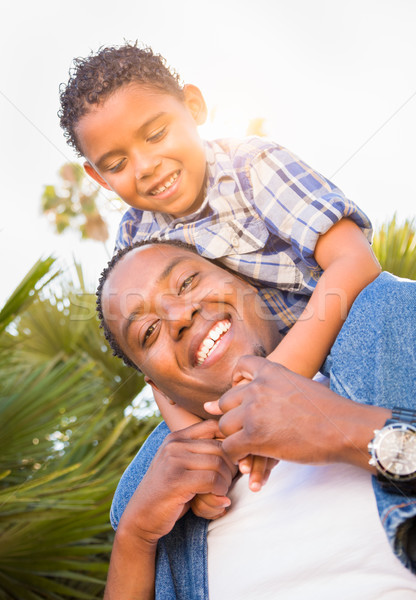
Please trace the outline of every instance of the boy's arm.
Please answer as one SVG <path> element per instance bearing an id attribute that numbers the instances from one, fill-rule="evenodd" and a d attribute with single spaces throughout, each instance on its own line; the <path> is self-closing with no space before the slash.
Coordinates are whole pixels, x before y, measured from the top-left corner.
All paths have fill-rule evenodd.
<path id="1" fill-rule="evenodd" d="M 157 389 L 153 388 L 153 392 L 156 403 L 160 411 L 162 417 L 171 431 L 178 431 L 201 421 L 199 417 L 189 412 L 185 409 L 172 402 L 168 397 Z"/>
<path id="2" fill-rule="evenodd" d="M 315 259 L 322 269 L 323 273 L 314 291 L 304 312 L 276 349 L 267 357 L 272 361 L 282 364 L 291 370 L 307 377 L 313 377 L 321 367 L 344 321 L 353 302 L 360 291 L 378 276 L 381 270 L 368 242 L 358 226 L 348 219 L 342 219 L 318 239 L 315 249 Z"/>

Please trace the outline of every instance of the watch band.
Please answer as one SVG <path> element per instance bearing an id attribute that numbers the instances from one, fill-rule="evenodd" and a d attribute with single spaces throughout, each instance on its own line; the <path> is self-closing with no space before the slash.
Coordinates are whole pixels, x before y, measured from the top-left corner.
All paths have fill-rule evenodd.
<path id="1" fill-rule="evenodd" d="M 392 493 L 400 494 L 407 493 L 414 495 L 416 491 L 416 480 L 404 481 L 397 481 L 390 479 L 386 477 L 379 471 L 377 471 L 377 480 L 385 491 Z"/>
<path id="2" fill-rule="evenodd" d="M 393 407 L 392 410 L 392 416 L 386 421 L 385 426 L 397 422 L 402 422 L 412 424 L 416 424 L 416 411 L 407 408 Z"/>

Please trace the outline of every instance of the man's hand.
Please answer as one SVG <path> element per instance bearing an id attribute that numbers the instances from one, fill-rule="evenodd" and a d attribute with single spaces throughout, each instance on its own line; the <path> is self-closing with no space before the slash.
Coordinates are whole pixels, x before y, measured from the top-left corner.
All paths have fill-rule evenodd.
<path id="1" fill-rule="evenodd" d="M 151 543 L 170 532 L 176 522 L 187 510 L 190 502 L 196 494 L 214 494 L 222 497 L 228 492 L 235 468 L 222 449 L 222 442 L 215 438 L 220 436 L 217 421 L 208 420 L 174 433 L 169 434 L 155 456 L 148 471 L 132 497 L 123 515 L 120 525 L 128 523 L 129 531 Z"/>
<path id="2" fill-rule="evenodd" d="M 245 378 L 249 383 L 238 385 L 222 396 L 218 403 L 206 403 L 204 409 L 217 415 L 219 410 L 224 413 L 219 422 L 220 431 L 227 437 L 223 443 L 224 449 L 235 463 L 250 454 L 309 464 L 322 464 L 334 462 L 345 462 L 369 469 L 367 444 L 373 436 L 373 429 L 382 426 L 391 413 L 387 409 L 359 404 L 339 396 L 321 384 L 296 374 L 281 366 L 259 357 L 247 356 L 239 360 L 234 373 L 234 382 Z"/>
<path id="3" fill-rule="evenodd" d="M 145 600 L 154 599 L 155 563 L 157 541 L 171 530 L 177 521 L 189 507 L 189 503 L 196 494 L 214 494 L 222 496 L 228 492 L 235 468 L 223 451 L 221 441 L 216 439 L 220 434 L 217 421 L 208 420 L 168 435 L 156 454 L 146 474 L 130 500 L 120 520 L 114 542 L 104 600 L 114 600 L 138 598 Z"/>

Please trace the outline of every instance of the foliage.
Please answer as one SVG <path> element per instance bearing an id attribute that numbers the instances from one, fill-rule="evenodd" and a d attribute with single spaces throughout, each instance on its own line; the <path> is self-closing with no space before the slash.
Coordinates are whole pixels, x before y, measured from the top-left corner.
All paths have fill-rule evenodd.
<path id="1" fill-rule="evenodd" d="M 104 242 L 109 238 L 108 227 L 97 206 L 97 199 L 100 187 L 86 180 L 82 166 L 76 163 L 66 163 L 61 168 L 59 174 L 61 182 L 60 187 L 46 185 L 41 199 L 43 212 L 54 226 L 55 232 L 60 234 L 69 229 L 75 229 L 81 233 L 82 238 Z"/>
<path id="2" fill-rule="evenodd" d="M 37 262 L 0 313 L 0 599 L 21 600 L 80 598 L 102 598 L 112 540 L 108 514 L 112 495 L 122 472 L 156 422 L 156 416 L 140 421 L 125 411 L 143 385 L 142 378 L 108 353 L 94 315 L 94 297 L 85 292 L 79 282 L 75 285 L 68 284 L 54 269 L 53 258 Z"/>
<path id="3" fill-rule="evenodd" d="M 414 220 L 406 219 L 404 223 L 400 226 L 397 222 L 396 215 L 391 220 L 381 226 L 374 236 L 373 247 L 375 253 L 383 269 L 401 277 L 412 279 L 416 279 L 416 224 Z"/>

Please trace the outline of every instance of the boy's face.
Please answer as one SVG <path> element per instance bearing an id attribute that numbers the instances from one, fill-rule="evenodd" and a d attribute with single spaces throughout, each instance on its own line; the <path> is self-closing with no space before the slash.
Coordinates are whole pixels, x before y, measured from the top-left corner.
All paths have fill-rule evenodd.
<path id="1" fill-rule="evenodd" d="M 180 217 L 193 213 L 203 202 L 206 161 L 202 143 L 196 127 L 204 122 L 206 109 L 202 95 L 195 86 L 184 86 L 185 101 L 157 89 L 136 84 L 130 84 L 122 87 L 80 119 L 75 132 L 87 161 L 84 166 L 88 174 L 104 187 L 112 190 L 130 206 L 143 210 L 158 211 Z"/>

